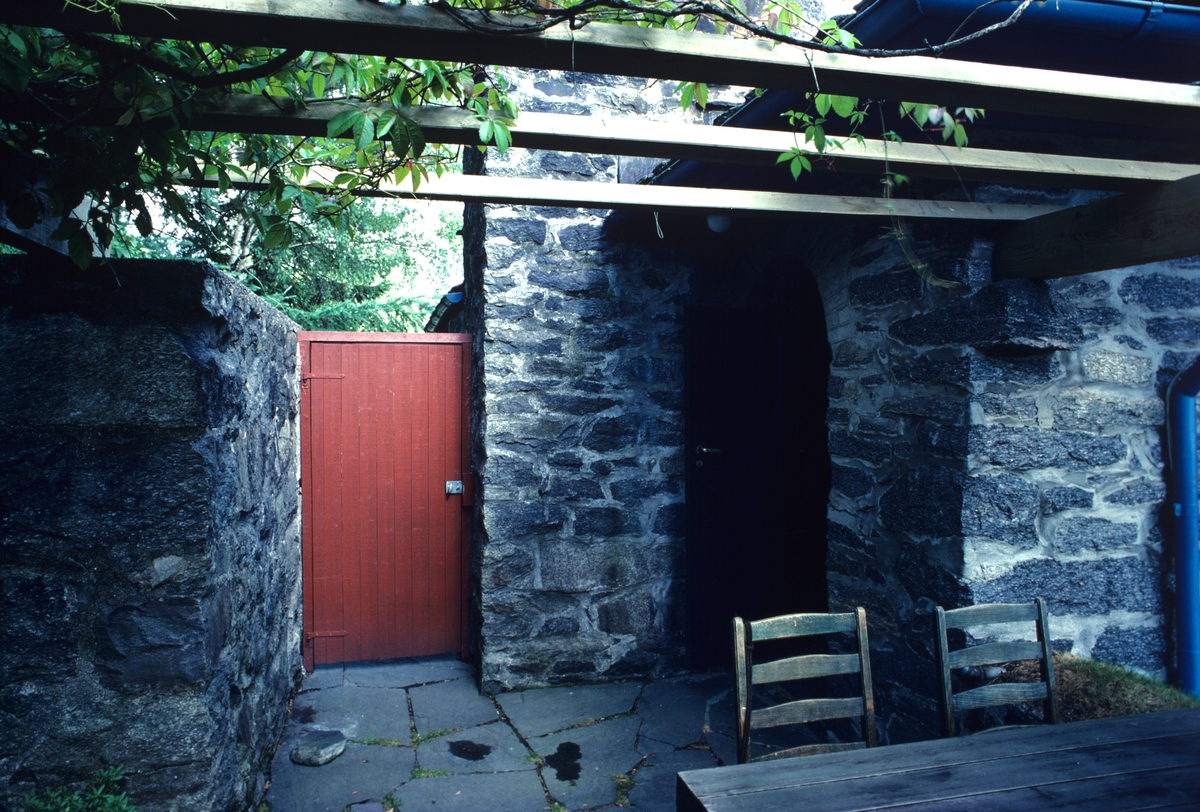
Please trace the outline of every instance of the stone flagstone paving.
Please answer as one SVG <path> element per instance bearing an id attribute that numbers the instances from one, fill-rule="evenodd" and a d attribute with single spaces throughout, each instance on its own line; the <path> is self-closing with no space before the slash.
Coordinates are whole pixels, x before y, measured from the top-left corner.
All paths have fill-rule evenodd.
<path id="1" fill-rule="evenodd" d="M 396 801 L 401 812 L 444 810 L 492 812 L 554 812 L 620 808 L 643 812 L 673 811 L 676 772 L 715 766 L 732 761 L 732 688 L 730 675 L 719 671 L 662 680 L 553 687 L 491 696 L 479 694 L 470 666 L 447 656 L 321 667 L 304 682 L 274 761 L 267 799 L 275 812 L 375 812 Z M 339 730 L 349 741 L 343 754 L 323 766 L 300 766 L 289 759 L 294 747 L 318 731 Z"/>

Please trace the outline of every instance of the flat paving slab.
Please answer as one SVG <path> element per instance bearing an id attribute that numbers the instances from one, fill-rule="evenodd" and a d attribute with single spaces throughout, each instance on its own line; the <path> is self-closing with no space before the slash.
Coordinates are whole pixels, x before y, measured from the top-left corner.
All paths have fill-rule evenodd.
<path id="1" fill-rule="evenodd" d="M 351 743 L 338 759 L 317 768 L 292 764 L 285 754 L 277 755 L 273 763 L 271 781 L 266 797 L 272 804 L 272 812 L 340 812 L 345 806 L 366 801 L 379 801 L 411 776 L 415 761 L 415 750 L 410 747 L 367 746 Z"/>
<path id="2" fill-rule="evenodd" d="M 301 693 L 295 699 L 292 712 L 292 722 L 328 729 L 340 730 L 351 740 L 379 739 L 396 740 L 408 745 L 412 741 L 407 692 L 401 689 L 363 688 L 352 684 Z"/>
<path id="3" fill-rule="evenodd" d="M 473 679 L 455 679 L 449 681 L 420 686 L 409 689 L 414 722 L 418 733 L 425 734 L 436 730 L 461 729 L 499 720 L 499 714 L 491 699 L 480 694 Z"/>
<path id="4" fill-rule="evenodd" d="M 535 689 L 498 695 L 496 699 L 506 715 L 520 733 L 527 738 L 540 736 L 578 724 L 631 711 L 642 690 L 642 683 L 626 682 L 595 685 Z"/>
<path id="5" fill-rule="evenodd" d="M 416 810 L 466 812 L 539 812 L 549 807 L 542 784 L 535 771 L 490 773 L 410 780 L 393 793 L 401 803 L 400 810 L 406 812 Z"/>
<path id="6" fill-rule="evenodd" d="M 347 683 L 366 688 L 405 688 L 440 681 L 473 677 L 474 672 L 470 665 L 459 661 L 452 655 L 396 659 L 346 664 L 344 678 Z"/>
<path id="7" fill-rule="evenodd" d="M 613 776 L 627 773 L 640 763 L 643 757 L 635 746 L 641 719 L 636 716 L 627 716 L 566 730 L 529 740 L 530 746 L 543 757 L 546 765 L 542 770 L 542 777 L 551 796 L 572 810 L 577 810 L 612 804 L 616 802 L 616 782 Z"/>
<path id="8" fill-rule="evenodd" d="M 460 732 L 443 736 L 421 743 L 417 749 L 419 765 L 424 769 L 445 771 L 453 773 L 482 773 L 522 771 L 531 771 L 537 768 L 527 747 L 522 743 L 509 725 L 501 721 L 486 725 L 471 727 Z"/>
<path id="9" fill-rule="evenodd" d="M 713 753 L 706 750 L 683 749 L 665 752 L 649 757 L 646 763 L 641 766 L 634 777 L 635 785 L 627 794 L 633 809 L 642 812 L 675 812 L 675 796 L 676 774 L 681 771 L 714 767 L 719 766 Z"/>
<path id="10" fill-rule="evenodd" d="M 664 680 L 646 685 L 638 702 L 637 713 L 645 719 L 641 732 L 642 737 L 665 743 L 677 748 L 702 741 L 705 733 L 711 730 L 713 706 L 734 692 L 728 675 L 727 676 L 683 677 Z"/>

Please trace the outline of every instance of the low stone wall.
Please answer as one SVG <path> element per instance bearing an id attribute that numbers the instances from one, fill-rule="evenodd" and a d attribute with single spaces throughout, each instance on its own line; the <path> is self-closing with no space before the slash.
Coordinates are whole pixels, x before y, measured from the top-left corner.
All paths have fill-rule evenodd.
<path id="1" fill-rule="evenodd" d="M 24 258 L 6 257 L 0 267 L 0 356 L 5 359 L 6 385 L 0 388 L 0 670 L 0 806 L 11 805 L 24 790 L 84 781 L 99 767 L 124 764 L 128 791 L 139 810 L 242 810 L 257 801 L 300 669 L 300 595 L 298 383 L 295 325 L 231 279 L 200 263 L 119 262 L 96 273 L 53 273 Z"/>

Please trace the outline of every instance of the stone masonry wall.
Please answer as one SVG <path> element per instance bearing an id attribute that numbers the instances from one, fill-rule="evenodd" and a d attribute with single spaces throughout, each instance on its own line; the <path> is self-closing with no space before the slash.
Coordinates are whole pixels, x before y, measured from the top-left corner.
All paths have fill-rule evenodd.
<path id="1" fill-rule="evenodd" d="M 483 685 L 492 689 L 575 680 L 658 674 L 678 668 L 682 652 L 682 533 L 683 515 L 681 298 L 687 290 L 687 273 L 676 263 L 650 260 L 641 249 L 607 237 L 605 211 L 539 207 L 488 206 L 467 211 L 464 329 L 476 334 L 476 454 L 481 490 L 475 538 L 476 600 Z M 531 72 L 510 75 L 521 109 L 583 115 L 677 117 L 681 114 L 670 86 L 637 80 L 567 73 Z M 514 150 L 503 156 L 488 154 L 487 174 L 609 183 L 646 166 L 605 156 Z"/>
<path id="2" fill-rule="evenodd" d="M 885 741 L 935 735 L 931 609 L 987 602 L 1048 599 L 1054 647 L 1163 675 L 1170 664 L 1168 578 L 1160 524 L 1165 496 L 1163 473 L 1164 394 L 1171 375 L 1191 362 L 1200 332 L 1200 261 L 1191 259 L 1051 281 L 990 281 L 991 244 L 960 226 L 915 227 L 916 251 L 936 275 L 965 285 L 955 292 L 927 284 L 913 271 L 895 238 L 844 228 L 815 267 L 825 303 L 833 353 L 828 420 L 834 482 L 830 498 L 829 575 L 831 612 L 862 604 L 870 617 L 874 669 Z M 1005 200 L 1015 194 L 1003 189 L 980 189 L 978 199 Z M 1075 202 L 1066 193 L 1046 199 Z"/>
<path id="3" fill-rule="evenodd" d="M 121 262 L 92 274 L 52 272 L 25 258 L 8 257 L 0 267 L 0 351 L 6 362 L 6 384 L 0 391 L 0 653 L 0 807 L 8 807 L 25 789 L 83 782 L 99 767 L 124 764 L 127 790 L 140 810 L 243 810 L 261 798 L 266 767 L 281 733 L 288 698 L 299 676 L 300 582 L 297 359 L 294 325 L 232 279 L 197 263 Z"/>

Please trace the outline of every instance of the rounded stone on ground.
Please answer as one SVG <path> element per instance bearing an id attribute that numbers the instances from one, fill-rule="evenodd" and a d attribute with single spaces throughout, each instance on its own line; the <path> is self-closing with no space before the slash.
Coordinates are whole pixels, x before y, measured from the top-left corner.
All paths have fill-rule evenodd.
<path id="1" fill-rule="evenodd" d="M 292 750 L 290 754 L 290 760 L 298 765 L 307 766 L 321 766 L 332 761 L 342 754 L 345 749 L 347 740 L 344 734 L 339 731 L 318 730 L 304 734 Z"/>

